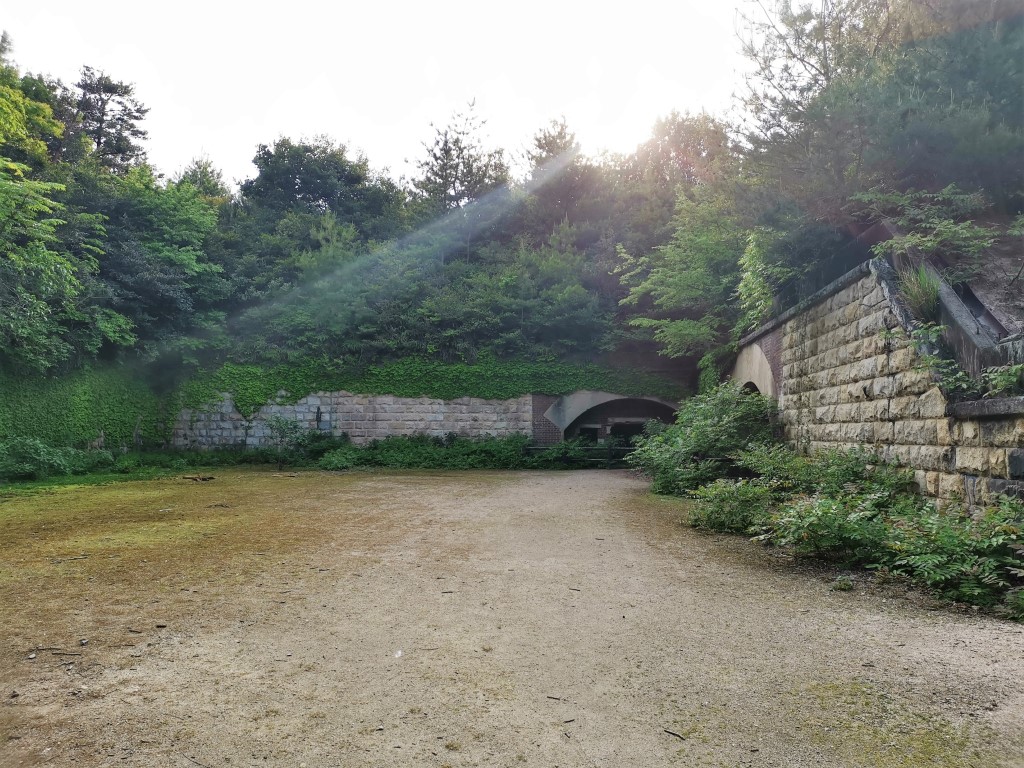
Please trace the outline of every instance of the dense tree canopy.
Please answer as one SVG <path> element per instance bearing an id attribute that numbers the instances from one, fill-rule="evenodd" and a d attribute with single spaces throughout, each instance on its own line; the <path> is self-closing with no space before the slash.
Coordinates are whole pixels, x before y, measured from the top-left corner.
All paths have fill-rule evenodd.
<path id="1" fill-rule="evenodd" d="M 812 5 L 754 3 L 742 46 L 752 65 L 736 121 L 672 112 L 656 122 L 649 138 L 630 154 L 586 157 L 564 118 L 539 128 L 525 152 L 523 178 L 514 178 L 507 151 L 489 146 L 472 104 L 425 141 L 416 179 L 395 180 L 329 137 L 280 138 L 255 148 L 254 174 L 233 191 L 210 158 L 198 158 L 170 181 L 145 161 L 145 107 L 131 83 L 86 66 L 75 84 L 19 72 L 0 40 L 0 368 L 54 372 L 100 359 L 158 361 L 173 369 L 232 358 L 243 363 L 318 358 L 357 366 L 412 356 L 464 362 L 479 357 L 592 360 L 625 349 L 658 349 L 689 371 L 699 358 L 709 379 L 727 361 L 731 343 L 784 302 L 798 299 L 868 254 L 852 235 L 883 216 L 906 222 L 913 243 L 937 242 L 938 233 L 966 232 L 983 244 L 986 224 L 971 219 L 1012 220 L 1024 202 L 1024 15 L 1017 0 L 976 3 L 942 0 L 826 0 Z M 971 200 L 971 206 L 940 206 L 916 216 L 915 200 Z"/>

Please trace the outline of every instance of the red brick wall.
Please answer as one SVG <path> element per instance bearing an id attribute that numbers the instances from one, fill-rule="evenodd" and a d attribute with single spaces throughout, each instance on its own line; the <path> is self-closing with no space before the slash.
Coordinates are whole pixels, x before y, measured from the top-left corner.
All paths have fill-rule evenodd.
<path id="1" fill-rule="evenodd" d="M 536 394 L 532 396 L 533 406 L 533 438 L 536 443 L 542 445 L 550 445 L 558 443 L 562 440 L 562 432 L 556 425 L 544 417 L 544 412 L 560 398 L 554 396 Z"/>

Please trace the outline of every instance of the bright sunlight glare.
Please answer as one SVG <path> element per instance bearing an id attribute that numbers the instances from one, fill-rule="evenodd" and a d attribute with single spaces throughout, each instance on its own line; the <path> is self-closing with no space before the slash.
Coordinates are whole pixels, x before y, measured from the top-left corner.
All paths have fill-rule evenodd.
<path id="1" fill-rule="evenodd" d="M 673 111 L 726 113 L 742 71 L 737 31 L 743 0 L 682 0 L 671 4 L 642 0 L 604 12 L 589 4 L 532 0 L 505 7 L 458 0 L 441 6 L 407 1 L 386 4 L 312 3 L 277 7 L 271 13 L 239 12 L 230 4 L 186 0 L 171 6 L 104 0 L 97 6 L 58 0 L 45 4 L 20 3 L 6 9 L 1 23 L 13 42 L 13 61 L 24 71 L 48 74 L 73 84 L 84 64 L 136 85 L 136 96 L 152 109 L 146 120 L 149 158 L 162 173 L 175 174 L 195 157 L 205 155 L 233 181 L 250 177 L 256 146 L 283 136 L 298 138 L 325 134 L 366 155 L 374 167 L 411 177 L 434 130 L 473 100 L 491 145 L 504 148 L 513 161 L 524 152 L 536 130 L 563 116 L 587 153 L 628 152 L 647 137 L 656 119 Z"/>

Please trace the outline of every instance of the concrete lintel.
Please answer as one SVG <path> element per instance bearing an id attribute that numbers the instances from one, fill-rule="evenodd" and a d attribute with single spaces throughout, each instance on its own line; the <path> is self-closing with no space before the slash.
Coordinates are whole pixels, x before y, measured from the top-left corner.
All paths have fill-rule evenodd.
<path id="1" fill-rule="evenodd" d="M 1024 396 L 1016 397 L 995 398 L 967 401 L 951 404 L 947 410 L 948 414 L 954 417 L 964 419 L 977 419 L 1014 417 L 1024 415 Z"/>

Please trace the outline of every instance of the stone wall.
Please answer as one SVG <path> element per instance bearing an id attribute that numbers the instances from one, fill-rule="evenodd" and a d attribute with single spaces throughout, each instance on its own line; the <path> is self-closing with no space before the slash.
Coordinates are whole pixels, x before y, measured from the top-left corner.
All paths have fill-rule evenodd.
<path id="1" fill-rule="evenodd" d="M 297 421 L 308 429 L 317 429 L 338 436 L 346 432 L 356 445 L 394 435 L 426 434 L 440 436 L 452 432 L 466 437 L 505 436 L 515 434 L 532 435 L 534 412 L 531 394 L 510 400 L 487 400 L 467 397 L 449 401 L 429 398 L 404 398 L 384 395 L 370 396 L 339 392 L 320 392 L 303 398 L 294 404 L 267 404 L 250 419 L 243 417 L 235 408 L 229 396 L 203 410 L 183 410 L 176 420 L 172 443 L 177 448 L 258 447 L 273 444 L 273 437 L 266 423 L 267 418 L 276 415 Z"/>
<path id="2" fill-rule="evenodd" d="M 950 406 L 930 371 L 921 368 L 920 356 L 903 334 L 888 332 L 907 324 L 906 314 L 882 268 L 873 263 L 870 270 L 864 269 L 823 297 L 782 322 L 780 407 L 787 439 L 807 450 L 871 448 L 884 459 L 911 467 L 923 492 L 943 500 L 962 497 L 972 504 L 1004 491 L 1024 491 L 1024 403 L 980 406 L 972 411 Z"/>

